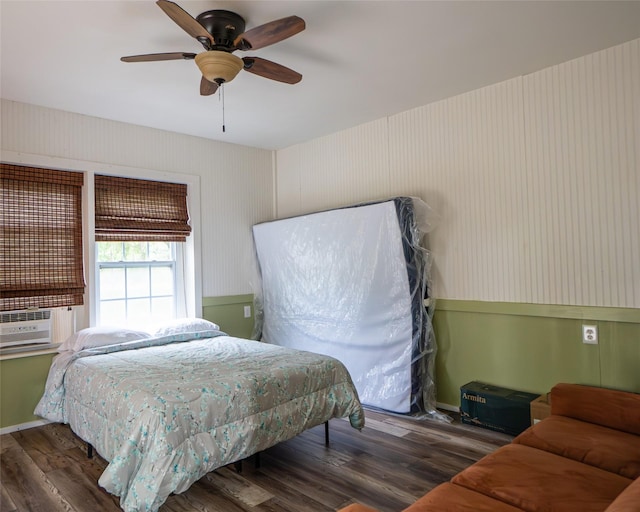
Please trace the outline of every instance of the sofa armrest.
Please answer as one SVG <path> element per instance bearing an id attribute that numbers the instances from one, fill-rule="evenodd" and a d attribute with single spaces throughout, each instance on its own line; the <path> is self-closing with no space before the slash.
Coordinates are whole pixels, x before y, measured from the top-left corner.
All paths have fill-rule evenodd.
<path id="1" fill-rule="evenodd" d="M 564 416 L 626 432 L 633 434 L 640 435 L 640 394 L 603 388 L 574 384 L 559 383 L 551 389 L 551 414 Z"/>
<path id="2" fill-rule="evenodd" d="M 604 512 L 637 512 L 640 507 L 640 478 L 638 478 L 623 491 L 607 508 Z"/>

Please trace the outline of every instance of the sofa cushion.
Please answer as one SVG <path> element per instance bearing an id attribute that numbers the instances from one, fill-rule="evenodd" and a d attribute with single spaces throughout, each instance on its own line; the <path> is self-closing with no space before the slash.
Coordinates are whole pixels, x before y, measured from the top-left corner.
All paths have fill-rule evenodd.
<path id="1" fill-rule="evenodd" d="M 461 486 L 446 482 L 438 486 L 422 497 L 409 507 L 402 512 L 424 512 L 428 511 L 439 512 L 445 511 L 450 512 L 518 512 L 522 510 L 487 496 Z"/>
<path id="2" fill-rule="evenodd" d="M 619 430 L 633 434 L 640 435 L 640 394 L 582 385 L 561 383 L 555 385 L 551 391 L 551 414 L 565 416 Z"/>
<path id="3" fill-rule="evenodd" d="M 640 477 L 640 436 L 562 416 L 550 416 L 531 427 L 515 438 L 513 442 L 547 451 L 619 474 L 625 477 L 633 479 Z"/>
<path id="4" fill-rule="evenodd" d="M 606 512 L 638 512 L 640 509 L 640 478 L 638 478 L 620 494 L 606 510 Z"/>
<path id="5" fill-rule="evenodd" d="M 554 454 L 524 445 L 512 443 L 501 448 L 477 462 L 454 477 L 452 482 L 530 512 L 544 511 L 549 512 L 601 512 L 633 481 L 619 475 Z"/>

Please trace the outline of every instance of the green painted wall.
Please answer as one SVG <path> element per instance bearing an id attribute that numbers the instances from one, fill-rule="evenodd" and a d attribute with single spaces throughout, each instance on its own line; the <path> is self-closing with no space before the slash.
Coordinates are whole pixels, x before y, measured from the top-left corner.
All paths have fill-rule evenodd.
<path id="1" fill-rule="evenodd" d="M 459 387 L 473 379 L 530 392 L 543 393 L 559 381 L 591 384 L 640 392 L 640 309 L 577 307 L 443 300 L 436 302 L 434 325 L 438 347 L 436 362 L 437 398 L 440 403 L 459 406 Z M 43 391 L 51 361 L 55 354 L 0 360 L 0 428 L 26 423 L 38 419 L 32 413 Z M 222 330 L 233 336 L 251 338 L 254 323 L 253 296 L 249 295 L 203 298 L 203 317 L 219 324 Z M 595 345 L 582 344 L 582 324 L 597 324 L 600 344 Z M 251 317 L 244 318 L 244 306 L 251 306 Z"/>
<path id="2" fill-rule="evenodd" d="M 211 297 L 203 298 L 203 318 L 218 324 L 221 330 L 232 336 L 251 339 L 254 323 L 253 296 L 251 293 L 246 295 L 241 295 L 221 297 Z M 249 318 L 244 318 L 244 307 L 250 306 L 251 313 Z"/>
<path id="3" fill-rule="evenodd" d="M 43 393 L 46 380 L 52 359 L 56 354 L 49 354 L 12 359 L 7 359 L 0 361 L 0 428 L 21 424 L 42 419 L 32 414 L 34 409 Z"/>
<path id="4" fill-rule="evenodd" d="M 436 303 L 434 326 L 438 348 L 436 362 L 437 402 L 456 406 L 460 405 L 460 386 L 474 380 L 530 392 L 545 393 L 557 382 L 573 382 L 640 392 L 640 310 L 615 308 L 573 307 L 543 305 L 442 300 Z M 582 324 L 598 326 L 599 345 L 588 345 L 582 343 Z"/>
<path id="5" fill-rule="evenodd" d="M 640 392 L 640 310 L 634 309 L 479 302 L 472 301 L 438 300 L 436 304 L 434 326 L 438 347 L 436 364 L 437 400 L 442 403 L 459 407 L 459 387 L 472 380 L 479 380 L 498 385 L 538 393 L 545 393 L 557 382 L 572 382 L 596 385 Z M 253 330 L 253 296 L 249 295 L 203 298 L 203 317 L 219 324 L 222 330 L 234 336 L 250 338 Z M 582 344 L 582 324 L 597 325 L 599 345 Z M 251 306 L 251 318 L 243 318 L 244 306 Z"/>

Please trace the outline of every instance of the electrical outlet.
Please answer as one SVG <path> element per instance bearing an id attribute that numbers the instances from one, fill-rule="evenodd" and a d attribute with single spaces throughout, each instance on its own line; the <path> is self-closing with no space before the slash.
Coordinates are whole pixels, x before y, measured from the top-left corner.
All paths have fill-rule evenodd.
<path id="1" fill-rule="evenodd" d="M 588 344 L 598 344 L 597 326 L 593 325 L 582 325 L 583 337 L 583 343 Z"/>
<path id="2" fill-rule="evenodd" d="M 251 316 L 251 306 L 247 305 L 248 306 L 244 306 L 244 318 L 250 318 Z"/>

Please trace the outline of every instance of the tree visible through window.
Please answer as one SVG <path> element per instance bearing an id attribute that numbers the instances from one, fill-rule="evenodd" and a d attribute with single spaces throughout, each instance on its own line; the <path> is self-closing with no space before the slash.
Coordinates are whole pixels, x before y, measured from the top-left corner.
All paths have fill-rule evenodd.
<path id="1" fill-rule="evenodd" d="M 118 325 L 153 330 L 153 326 L 165 320 L 175 318 L 176 312 L 176 242 L 96 242 L 96 258 L 98 282 L 98 325 Z"/>

